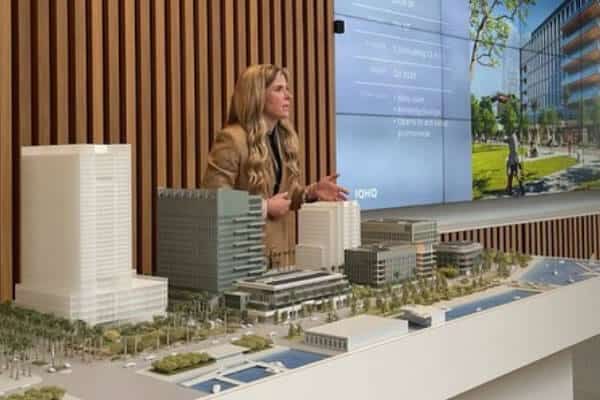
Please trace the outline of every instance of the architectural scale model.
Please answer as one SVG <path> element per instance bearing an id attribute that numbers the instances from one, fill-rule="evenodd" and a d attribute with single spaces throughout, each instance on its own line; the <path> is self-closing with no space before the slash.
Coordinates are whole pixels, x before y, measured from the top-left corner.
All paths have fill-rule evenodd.
<path id="1" fill-rule="evenodd" d="M 320 202 L 304 204 L 298 213 L 298 243 L 296 247 L 296 266 L 305 269 L 321 269 L 331 271 L 337 271 L 344 263 L 344 250 L 360 246 L 361 242 L 360 223 L 360 208 L 357 201 L 347 201 L 343 202 Z"/>
<path id="2" fill-rule="evenodd" d="M 347 276 L 350 282 L 358 284 L 367 285 L 375 287 L 381 287 L 400 283 L 415 278 L 415 274 L 417 255 L 415 246 L 410 244 L 396 245 L 375 244 L 373 245 L 364 245 L 360 247 L 345 250 L 345 255 L 344 272 Z"/>
<path id="3" fill-rule="evenodd" d="M 79 319 L 91 324 L 131 321 L 151 320 L 153 316 L 164 314 L 167 306 L 167 280 L 159 277 L 137 276 L 132 268 L 130 145 L 62 145 L 23 147 L 21 162 L 21 241 L 23 249 L 21 257 L 21 282 L 16 285 L 15 300 L 17 305 L 75 320 Z"/>
<path id="4" fill-rule="evenodd" d="M 434 246 L 436 252 L 437 262 L 437 266 L 443 266 L 452 265 L 457 267 L 461 273 L 466 274 L 471 272 L 473 268 L 481 266 L 483 260 L 482 256 L 483 252 L 483 246 L 478 242 L 462 240 L 463 241 L 455 241 L 439 243 Z"/>
<path id="5" fill-rule="evenodd" d="M 303 305 L 320 303 L 333 298 L 338 302 L 343 301 L 347 296 L 350 290 L 349 282 L 343 274 L 324 271 L 306 270 L 297 270 L 269 273 L 260 277 L 243 279 L 237 282 L 237 291 L 228 296 L 238 295 L 248 300 L 239 303 L 246 307 L 249 315 L 264 318 L 271 318 L 276 313 L 286 312 L 294 317 Z"/>
<path id="6" fill-rule="evenodd" d="M 261 197 L 251 195 L 243 191 L 221 189 L 217 190 L 193 189 L 162 189 L 158 189 L 157 213 L 157 275 L 168 278 L 170 286 L 217 293 L 221 293 L 232 288 L 235 281 L 241 279 L 262 274 L 266 269 L 263 239 L 264 235 L 263 228 L 265 224 L 262 215 Z"/>
<path id="7" fill-rule="evenodd" d="M 431 277 L 436 266 L 435 252 L 434 246 L 439 240 L 437 228 L 437 222 L 433 220 L 416 220 L 392 218 L 382 219 L 365 220 L 361 225 L 361 235 L 364 244 L 376 244 L 383 241 L 393 243 L 414 245 L 416 248 L 417 259 L 416 264 L 416 273 L 418 277 Z"/>
<path id="8" fill-rule="evenodd" d="M 392 338 L 408 334 L 408 324 L 407 320 L 392 319 L 369 315 L 361 315 L 334 322 L 310 329 L 305 331 L 304 342 L 311 346 L 322 348 L 339 352 L 348 352 Z"/>

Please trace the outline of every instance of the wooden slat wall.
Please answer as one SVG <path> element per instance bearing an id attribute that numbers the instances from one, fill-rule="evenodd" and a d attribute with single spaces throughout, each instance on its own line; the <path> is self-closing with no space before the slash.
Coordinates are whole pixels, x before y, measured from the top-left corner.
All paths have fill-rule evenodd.
<path id="1" fill-rule="evenodd" d="M 205 162 L 215 132 L 223 125 L 236 79 L 247 66 L 254 63 L 276 63 L 288 68 L 294 97 L 293 119 L 300 136 L 303 179 L 313 180 L 335 171 L 333 30 L 333 0 L 88 0 L 0 0 L 0 101 L 0 299 L 13 297 L 13 285 L 18 278 L 19 155 L 21 145 L 76 143 L 130 143 L 132 152 L 133 262 L 141 273 L 151 273 L 153 269 L 155 210 L 154 194 L 157 186 L 198 187 L 205 168 Z"/>
<path id="2" fill-rule="evenodd" d="M 531 255 L 573 258 L 582 258 L 599 257 L 600 243 L 600 214 L 584 216 L 496 227 L 477 229 L 467 231 L 447 232 L 440 234 L 440 240 L 444 242 L 467 239 L 471 237 L 482 244 L 484 248 L 495 249 L 505 252 L 519 252 Z"/>
<path id="3" fill-rule="evenodd" d="M 10 0 L 0 0 L 0 61 L 0 110 L 0 299 L 9 299 L 12 292 L 13 272 L 13 222 L 18 221 L 13 214 L 13 168 L 14 164 L 13 141 L 13 96 L 12 77 L 13 61 L 12 55 L 13 39 L 13 11 Z"/>

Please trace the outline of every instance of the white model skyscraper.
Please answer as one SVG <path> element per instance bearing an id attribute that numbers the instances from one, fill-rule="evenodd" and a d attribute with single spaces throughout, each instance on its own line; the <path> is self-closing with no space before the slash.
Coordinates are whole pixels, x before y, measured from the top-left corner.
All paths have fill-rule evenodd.
<path id="1" fill-rule="evenodd" d="M 21 283 L 16 285 L 15 296 L 16 304 L 43 312 L 49 312 L 71 319 L 80 319 L 92 324 L 111 322 L 149 320 L 154 315 L 164 314 L 167 306 L 167 279 L 136 276 L 132 266 L 130 145 L 61 145 L 57 146 L 35 146 L 22 148 L 21 169 Z"/>
<path id="2" fill-rule="evenodd" d="M 296 248 L 296 264 L 298 268 L 313 269 L 324 269 L 332 272 L 344 264 L 344 250 L 360 246 L 361 242 L 360 208 L 357 201 L 348 201 L 344 202 L 320 202 L 304 204 L 299 211 L 298 228 L 298 244 Z"/>

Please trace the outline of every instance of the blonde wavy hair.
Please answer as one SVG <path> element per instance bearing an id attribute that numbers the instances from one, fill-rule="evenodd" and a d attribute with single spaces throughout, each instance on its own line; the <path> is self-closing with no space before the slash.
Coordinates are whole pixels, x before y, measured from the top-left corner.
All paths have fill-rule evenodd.
<path id="1" fill-rule="evenodd" d="M 285 69 L 269 64 L 262 64 L 249 66 L 242 74 L 236 84 L 229 109 L 227 125 L 238 124 L 247 132 L 248 148 L 248 158 L 247 165 L 249 180 L 249 193 L 268 195 L 273 191 L 274 180 L 267 141 L 267 128 L 264 118 L 265 94 L 267 89 L 280 73 L 289 81 L 288 74 Z M 289 176 L 291 180 L 297 180 L 300 175 L 298 156 L 299 146 L 297 134 L 288 120 L 280 120 L 278 124 L 280 142 L 283 151 L 282 160 L 286 161 Z"/>

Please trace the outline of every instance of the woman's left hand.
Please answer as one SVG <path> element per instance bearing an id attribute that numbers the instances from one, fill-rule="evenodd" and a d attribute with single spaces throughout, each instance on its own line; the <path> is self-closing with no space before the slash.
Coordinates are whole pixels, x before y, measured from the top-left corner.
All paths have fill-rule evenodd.
<path id="1" fill-rule="evenodd" d="M 311 186 L 308 194 L 311 199 L 315 199 L 321 201 L 345 201 L 349 192 L 346 188 L 337 185 L 336 180 L 339 176 L 339 174 L 325 176 L 319 181 Z"/>

